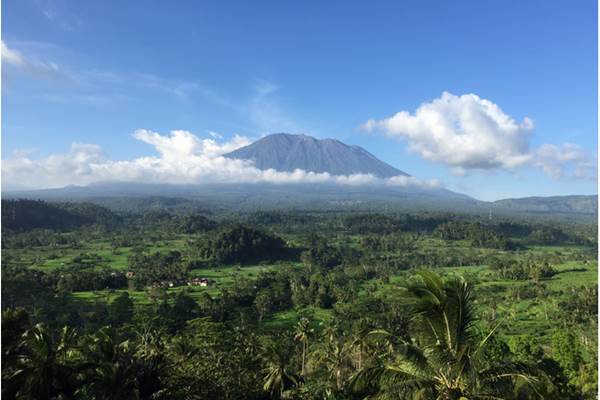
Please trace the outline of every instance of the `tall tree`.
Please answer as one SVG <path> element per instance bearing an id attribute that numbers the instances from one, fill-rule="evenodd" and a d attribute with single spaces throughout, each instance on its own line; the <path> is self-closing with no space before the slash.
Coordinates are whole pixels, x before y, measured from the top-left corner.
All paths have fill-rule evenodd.
<path id="1" fill-rule="evenodd" d="M 306 372 L 306 358 L 308 347 L 308 343 L 310 336 L 314 330 L 310 326 L 310 321 L 307 317 L 302 317 L 297 323 L 294 330 L 294 339 L 302 343 L 302 351 L 301 370 L 301 374 L 304 376 Z"/>
<path id="2" fill-rule="evenodd" d="M 325 368 L 328 372 L 333 381 L 333 386 L 336 392 L 340 392 L 343 388 L 352 366 L 352 343 L 340 332 L 338 327 L 334 325 L 326 328 L 323 332 L 325 339 L 315 351 L 317 363 Z"/>
<path id="3" fill-rule="evenodd" d="M 287 341 L 283 337 L 279 337 L 274 340 L 268 342 L 265 348 L 264 354 L 266 365 L 264 371 L 265 375 L 263 389 L 271 394 L 271 398 L 280 399 L 284 397 L 284 393 L 288 390 L 298 386 L 301 382 L 301 378 L 294 370 L 292 363 L 292 357 L 293 353 L 287 345 Z"/>

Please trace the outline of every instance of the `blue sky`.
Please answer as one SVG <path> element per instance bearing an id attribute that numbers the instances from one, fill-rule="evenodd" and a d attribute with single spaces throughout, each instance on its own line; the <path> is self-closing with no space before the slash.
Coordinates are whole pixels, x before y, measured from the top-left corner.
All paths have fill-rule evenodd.
<path id="1" fill-rule="evenodd" d="M 122 173 L 118 161 L 135 162 L 136 168 L 148 157 L 163 157 L 153 165 L 164 167 L 165 149 L 177 148 L 177 156 L 206 151 L 212 131 L 218 146 L 238 135 L 252 140 L 268 133 L 284 131 L 338 139 L 365 147 L 379 158 L 425 181 L 436 179 L 449 188 L 483 199 L 541 195 L 596 194 L 597 134 L 597 6 L 595 1 L 431 1 L 349 2 L 345 1 L 169 2 L 150 1 L 102 2 L 25 0 L 2 2 L 2 152 L 4 185 L 46 187 L 69 182 L 71 169 L 77 170 L 73 184 Z M 488 121 L 490 115 L 514 120 L 509 127 Z M 409 114 L 407 120 L 389 120 L 403 110 Z M 102 173 L 90 171 L 86 163 L 102 165 Z M 169 136 L 173 130 L 191 132 L 192 136 Z M 149 176 L 147 166 L 133 178 Z M 430 112 L 416 113 L 422 103 Z M 140 128 L 160 134 L 139 134 Z M 216 169 L 212 152 L 207 161 Z M 490 111 L 489 102 L 502 111 Z M 371 130 L 364 126 L 371 119 Z"/>

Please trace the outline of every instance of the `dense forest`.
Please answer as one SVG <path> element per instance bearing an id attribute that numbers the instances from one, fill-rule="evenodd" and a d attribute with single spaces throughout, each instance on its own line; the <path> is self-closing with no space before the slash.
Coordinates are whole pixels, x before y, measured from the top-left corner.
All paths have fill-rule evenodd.
<path id="1" fill-rule="evenodd" d="M 597 228 L 594 224 L 430 212 L 417 213 L 332 211 L 260 211 L 244 213 L 190 212 L 173 214 L 163 210 L 131 209 L 117 212 L 91 204 L 13 200 L 2 202 L 2 394 L 7 399 L 271 399 L 595 399 L 597 391 Z"/>

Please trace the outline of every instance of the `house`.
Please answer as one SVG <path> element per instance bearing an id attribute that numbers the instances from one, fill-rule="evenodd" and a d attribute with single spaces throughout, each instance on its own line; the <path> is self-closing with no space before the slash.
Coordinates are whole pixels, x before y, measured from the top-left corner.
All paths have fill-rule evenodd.
<path id="1" fill-rule="evenodd" d="M 192 280 L 187 282 L 188 286 L 200 286 L 205 287 L 209 286 L 209 279 L 205 278 L 193 278 Z"/>

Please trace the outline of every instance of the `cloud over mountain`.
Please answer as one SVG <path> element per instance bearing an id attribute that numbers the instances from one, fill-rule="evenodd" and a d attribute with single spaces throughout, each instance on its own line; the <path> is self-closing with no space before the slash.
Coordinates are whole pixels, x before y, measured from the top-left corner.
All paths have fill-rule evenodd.
<path id="1" fill-rule="evenodd" d="M 370 119 L 362 127 L 368 131 L 378 130 L 389 136 L 406 140 L 410 150 L 420 155 L 423 159 L 447 165 L 457 174 L 461 175 L 474 170 L 485 170 L 504 169 L 511 170 L 528 165 L 541 168 L 554 178 L 567 177 L 564 171 L 572 169 L 578 172 L 567 176 L 581 178 L 589 175 L 591 161 L 577 145 L 566 143 L 559 146 L 546 144 L 535 150 L 530 150 L 530 142 L 534 126 L 533 121 L 526 116 L 520 123 L 503 111 L 497 104 L 473 94 L 467 94 L 458 96 L 445 92 L 440 97 L 420 105 L 413 114 L 407 111 L 401 111 L 390 117 L 379 120 Z"/>
<path id="2" fill-rule="evenodd" d="M 169 136 L 143 129 L 133 132 L 133 137 L 154 147 L 157 155 L 141 157 L 130 160 L 110 160 L 98 145 L 73 143 L 68 153 L 51 155 L 44 158 L 34 159 L 28 154 L 16 153 L 11 157 L 2 161 L 2 176 L 4 186 L 59 187 L 71 184 L 87 184 L 98 181 L 129 181 L 163 183 L 255 183 L 259 182 L 282 183 L 332 183 L 348 185 L 379 184 L 394 186 L 411 186 L 430 187 L 439 186 L 438 182 L 427 182 L 411 177 L 401 177 L 401 179 L 380 179 L 371 174 L 362 174 L 334 175 L 327 172 L 315 172 L 298 169 L 291 171 L 279 171 L 272 169 L 260 169 L 253 165 L 253 161 L 228 158 L 223 155 L 251 143 L 249 138 L 237 135 L 230 140 L 220 142 L 213 138 L 200 138 L 189 131 L 179 130 L 171 131 Z"/>

